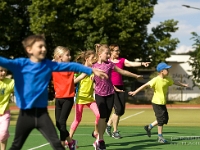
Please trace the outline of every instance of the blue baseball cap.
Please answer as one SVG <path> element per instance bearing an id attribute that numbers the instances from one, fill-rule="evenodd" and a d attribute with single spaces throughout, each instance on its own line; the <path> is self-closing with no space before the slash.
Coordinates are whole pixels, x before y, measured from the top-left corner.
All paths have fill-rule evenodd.
<path id="1" fill-rule="evenodd" d="M 163 62 L 162 62 L 158 64 L 156 68 L 158 72 L 159 72 L 165 69 L 171 68 L 172 67 Z"/>

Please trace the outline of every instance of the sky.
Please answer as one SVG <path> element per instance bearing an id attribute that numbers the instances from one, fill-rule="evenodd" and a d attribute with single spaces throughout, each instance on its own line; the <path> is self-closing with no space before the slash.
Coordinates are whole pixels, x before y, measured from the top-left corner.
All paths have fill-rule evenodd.
<path id="1" fill-rule="evenodd" d="M 152 27 L 157 27 L 155 26 L 161 23 L 159 22 L 163 22 L 166 20 L 173 19 L 177 21 L 178 21 L 178 23 L 177 27 L 180 28 L 175 32 L 177 33 L 172 33 L 172 38 L 178 38 L 180 42 L 174 52 L 178 54 L 179 53 L 185 53 L 191 50 L 192 50 L 192 46 L 195 42 L 191 39 L 192 37 L 191 31 L 192 32 L 196 32 L 200 36 L 200 0 L 158 0 L 158 4 L 154 6 L 154 15 L 152 19 L 151 18 L 151 22 L 148 26 L 149 32 Z M 189 8 L 184 7 L 181 5 L 190 5 L 188 6 L 199 8 L 199 9 Z"/>

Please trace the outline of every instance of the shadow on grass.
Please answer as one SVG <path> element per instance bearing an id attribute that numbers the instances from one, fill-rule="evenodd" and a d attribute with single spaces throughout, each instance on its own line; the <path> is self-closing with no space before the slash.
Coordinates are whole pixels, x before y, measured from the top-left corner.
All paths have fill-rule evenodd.
<path id="1" fill-rule="evenodd" d="M 115 150 L 113 149 L 117 150 L 142 150 L 148 147 L 149 149 L 149 147 L 158 146 L 161 144 L 159 143 L 154 139 L 149 139 L 147 140 L 142 140 L 129 142 L 117 143 L 106 144 L 107 148 L 110 149 L 109 147 L 114 146 L 119 147 L 117 148 L 112 149 Z M 125 148 L 129 145 L 134 145 L 128 148 Z M 155 147 L 152 149 L 159 149 L 161 148 L 157 148 Z M 164 144 L 167 145 L 171 143 L 166 143 L 168 144 Z M 148 143 L 148 144 L 146 143 L 147 141 Z"/>
<path id="2" fill-rule="evenodd" d="M 144 133 L 132 134 L 126 133 L 128 134 L 127 136 L 125 132 L 123 136 L 122 138 L 131 137 L 145 136 L 147 136 L 148 137 L 146 133 L 145 134 L 145 130 Z M 179 134 L 179 132 L 165 132 L 162 134 Z M 156 132 L 151 132 L 151 135 L 157 135 L 159 134 L 155 131 Z M 199 139 L 200 139 L 200 138 L 199 137 Z"/>

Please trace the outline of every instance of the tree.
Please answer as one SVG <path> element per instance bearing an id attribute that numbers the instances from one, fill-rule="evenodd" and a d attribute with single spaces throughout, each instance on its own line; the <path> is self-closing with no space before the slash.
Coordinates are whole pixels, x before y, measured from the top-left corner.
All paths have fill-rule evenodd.
<path id="1" fill-rule="evenodd" d="M 200 36 L 196 33 L 194 32 L 190 33 L 194 36 L 190 39 L 194 40 L 194 42 L 193 47 L 194 51 L 190 51 L 190 58 L 189 63 L 192 68 L 192 70 L 190 70 L 192 74 L 192 76 L 191 76 L 195 84 L 192 85 L 195 85 L 200 83 L 200 66 L 199 68 L 200 64 Z"/>
<path id="2" fill-rule="evenodd" d="M 149 36 L 147 32 L 147 27 L 154 13 L 154 7 L 157 3 L 157 0 L 137 0 L 133 1 L 121 0 L 78 0 L 74 1 L 70 0 L 36 0 L 32 1 L 28 0 L 21 0 L 17 1 L 9 0 L 0 1 L 0 18 L 1 16 L 0 29 L 1 33 L 0 38 L 0 48 L 6 50 L 6 57 L 12 55 L 16 57 L 25 56 L 25 55 L 22 49 L 21 42 L 27 35 L 40 33 L 45 34 L 47 41 L 48 55 L 46 57 L 51 58 L 54 48 L 59 45 L 66 46 L 70 48 L 72 52 L 72 55 L 77 51 L 88 49 L 94 49 L 94 43 L 103 43 L 110 44 L 115 43 L 119 44 L 122 52 L 122 56 L 126 57 L 132 61 L 136 58 L 140 58 L 143 60 L 148 60 L 150 55 L 155 63 L 169 57 L 169 54 L 176 46 L 179 40 L 171 38 L 170 32 L 175 32 L 177 29 L 177 22 L 170 20 L 164 22 L 152 29 L 152 32 Z M 5 53 L 1 51 L 1 55 Z"/>
<path id="3" fill-rule="evenodd" d="M 173 52 L 176 48 L 179 41 L 177 38 L 172 38 L 171 33 L 175 32 L 178 30 L 177 23 L 178 25 L 178 21 L 174 21 L 173 19 L 171 20 L 167 20 L 163 22 L 159 23 L 161 24 L 157 26 L 152 28 L 152 33 L 148 35 L 147 39 L 143 44 L 144 49 L 146 49 L 145 53 L 146 57 L 150 56 L 154 65 L 158 64 L 161 61 L 166 61 L 164 60 L 168 57 L 170 57 L 171 52 Z"/>
<path id="4" fill-rule="evenodd" d="M 25 54 L 22 48 L 22 46 L 21 41 L 28 35 L 32 33 L 29 29 L 29 17 L 27 9 L 27 6 L 31 4 L 31 1 L 25 0 L 13 1 L 15 0 L 1 0 L 0 3 L 0 34 L 0 53 L 1 57 L 2 55 L 7 57 L 12 56 L 16 57 L 25 56 Z"/>
<path id="5" fill-rule="evenodd" d="M 122 52 L 124 56 L 133 56 L 136 58 L 141 57 L 143 49 L 142 50 L 141 46 L 147 35 L 147 26 L 150 22 L 153 15 L 153 10 L 154 6 L 157 2 L 157 0 L 148 0 L 144 1 L 138 0 L 134 1 L 120 0 L 78 0 L 74 1 L 58 0 L 45 0 L 41 1 L 39 0 L 35 0 L 29 8 L 30 15 L 31 21 L 31 30 L 35 33 L 45 33 L 45 35 L 52 39 L 55 45 L 61 45 L 70 47 L 73 51 L 89 49 L 94 49 L 94 43 L 104 43 L 109 44 L 114 43 L 118 43 L 121 47 Z"/>

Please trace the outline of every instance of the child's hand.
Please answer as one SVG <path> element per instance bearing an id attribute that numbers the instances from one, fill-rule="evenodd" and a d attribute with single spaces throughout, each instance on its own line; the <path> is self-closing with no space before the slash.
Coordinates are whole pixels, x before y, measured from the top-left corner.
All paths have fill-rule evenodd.
<path id="1" fill-rule="evenodd" d="M 135 91 L 131 91 L 127 93 L 132 96 L 136 95 L 136 92 Z"/>
<path id="2" fill-rule="evenodd" d="M 101 78 L 102 79 L 108 79 L 108 75 L 103 71 L 99 69 L 92 68 L 92 70 L 94 74 L 95 75 Z"/>
<path id="3" fill-rule="evenodd" d="M 143 75 L 137 75 L 137 77 L 135 78 L 139 79 L 143 79 Z"/>
<path id="4" fill-rule="evenodd" d="M 188 84 L 183 84 L 184 87 L 188 87 L 190 85 Z"/>
<path id="5" fill-rule="evenodd" d="M 126 92 L 123 90 L 119 89 L 115 86 L 114 85 L 114 90 L 117 92 Z"/>
<path id="6" fill-rule="evenodd" d="M 117 92 L 126 92 L 124 90 L 116 89 L 114 90 Z"/>

